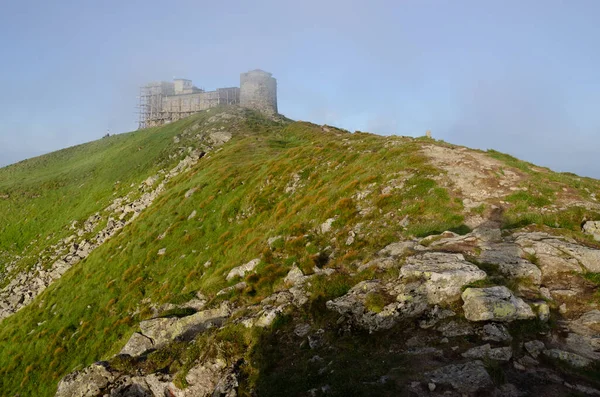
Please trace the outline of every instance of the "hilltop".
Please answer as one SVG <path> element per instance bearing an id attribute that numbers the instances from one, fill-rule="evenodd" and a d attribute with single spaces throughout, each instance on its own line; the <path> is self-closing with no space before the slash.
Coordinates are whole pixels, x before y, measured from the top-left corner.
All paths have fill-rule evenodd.
<path id="1" fill-rule="evenodd" d="M 438 395 L 592 395 L 600 390 L 600 318 L 598 289 L 600 274 L 600 181 L 542 168 L 495 151 L 478 151 L 427 138 L 384 136 L 295 121 L 232 106 L 211 109 L 174 123 L 111 137 L 46 155 L 0 169 L 0 386 L 1 396 L 117 396 Z"/>

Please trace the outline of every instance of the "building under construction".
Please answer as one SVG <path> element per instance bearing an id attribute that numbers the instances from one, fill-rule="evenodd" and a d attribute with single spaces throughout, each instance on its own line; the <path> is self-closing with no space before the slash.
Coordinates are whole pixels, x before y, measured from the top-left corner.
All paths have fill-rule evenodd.
<path id="1" fill-rule="evenodd" d="M 277 88 L 276 81 L 270 73 L 259 70 L 254 70 L 240 75 L 240 87 L 219 88 L 213 91 L 206 91 L 193 85 L 191 80 L 183 79 L 176 79 L 172 82 L 154 82 L 141 87 L 139 99 L 139 128 L 151 127 L 173 122 L 196 113 L 216 106 L 238 104 L 242 106 L 255 109 L 268 114 L 277 114 Z"/>

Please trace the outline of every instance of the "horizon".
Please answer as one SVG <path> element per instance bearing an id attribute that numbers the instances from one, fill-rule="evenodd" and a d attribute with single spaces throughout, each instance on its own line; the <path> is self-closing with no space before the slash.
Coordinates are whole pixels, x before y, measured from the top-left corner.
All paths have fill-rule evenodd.
<path id="1" fill-rule="evenodd" d="M 271 1 L 204 5 L 183 1 L 165 11 L 157 1 L 121 3 L 112 0 L 98 4 L 49 4 L 39 1 L 0 5 L 0 50 L 12 56 L 1 65 L 0 82 L 6 91 L 0 100 L 0 167 L 29 158 L 101 138 L 109 129 L 112 134 L 136 130 L 135 109 L 139 87 L 151 81 L 185 77 L 206 90 L 239 85 L 239 74 L 257 68 L 271 72 L 278 82 L 279 112 L 289 118 L 385 135 L 423 136 L 430 129 L 434 138 L 477 149 L 493 149 L 554 170 L 600 179 L 600 168 L 594 160 L 600 150 L 600 116 L 595 108 L 600 101 L 600 55 L 595 49 L 600 27 L 594 22 L 600 5 L 590 0 L 567 4 L 559 1 L 506 2 L 501 5 L 464 1 L 448 4 L 436 0 L 415 4 L 380 1 L 370 4 L 335 1 L 289 5 Z M 214 33 L 225 24 L 225 33 Z"/>

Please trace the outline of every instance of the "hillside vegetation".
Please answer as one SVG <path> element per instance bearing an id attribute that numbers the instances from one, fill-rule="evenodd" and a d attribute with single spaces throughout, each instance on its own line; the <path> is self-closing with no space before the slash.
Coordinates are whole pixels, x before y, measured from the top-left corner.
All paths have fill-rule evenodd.
<path id="1" fill-rule="evenodd" d="M 403 323 L 371 336 L 360 330 L 350 336 L 332 331 L 340 315 L 327 309 L 326 302 L 345 296 L 357 283 L 372 280 L 396 280 L 401 269 L 366 266 L 387 245 L 401 241 L 419 241 L 424 248 L 439 245 L 451 230 L 456 238 L 489 221 L 509 234 L 517 229 L 555 233 L 592 250 L 599 247 L 592 237 L 581 232 L 582 218 L 600 219 L 596 196 L 600 191 L 599 181 L 540 168 L 497 152 L 470 151 L 427 138 L 387 137 L 284 119 L 267 119 L 253 112 L 223 107 L 169 125 L 115 136 L 46 155 L 0 169 L 0 263 L 11 264 L 2 281 L 5 286 L 12 277 L 40 262 L 49 248 L 72 234 L 72 224 L 81 224 L 93 214 L 101 214 L 118 197 L 138 198 L 145 180 L 152 187 L 194 149 L 204 155 L 191 169 L 167 180 L 164 191 L 138 217 L 72 267 L 27 306 L 0 322 L 0 395 L 53 396 L 61 378 L 96 361 L 109 359 L 120 351 L 142 321 L 158 317 L 184 317 L 191 314 L 179 306 L 200 296 L 207 300 L 206 307 L 217 308 L 225 302 L 238 310 L 232 318 L 244 319 L 267 298 L 290 287 L 284 279 L 296 266 L 304 276 L 313 276 L 306 288 L 308 302 L 299 309 L 283 311 L 268 327 L 246 327 L 238 323 L 197 336 L 194 344 L 177 342 L 138 361 L 121 358 L 110 363 L 119 370 L 149 374 L 160 370 L 175 375 L 175 384 L 184 388 L 187 371 L 199 360 L 211 356 L 242 358 L 239 394 L 246 395 L 257 389 L 260 395 L 299 395 L 326 383 L 334 395 L 348 395 L 346 378 L 358 379 L 353 392 L 366 394 L 379 381 L 373 375 L 396 369 L 394 380 L 409 379 L 412 370 L 407 356 L 391 353 L 385 339 L 402 338 Z M 306 365 L 316 352 L 288 338 L 300 321 L 325 330 L 322 342 L 336 347 L 335 353 L 319 352 L 323 360 L 336 362 L 334 375 L 324 376 Z M 501 276 L 497 268 L 479 264 L 491 277 L 469 286 L 480 287 L 502 284 L 517 293 L 520 287 Z M 377 314 L 391 303 L 389 295 L 373 292 L 366 301 L 367 309 Z M 455 153 L 475 161 L 485 157 L 490 164 L 456 173 Z M 576 277 L 589 288 L 584 298 L 594 303 L 594 271 Z M 256 259 L 258 265 L 241 277 L 226 278 L 231 270 Z M 209 132 L 226 133 L 223 142 L 210 141 Z M 461 178 L 471 178 L 474 189 L 459 188 Z M 362 375 L 362 360 L 372 364 L 372 374 Z M 398 384 L 381 385 L 381 394 L 392 393 Z M 482 249 L 470 247 L 468 252 L 475 258 Z M 292 370 L 288 361 L 292 358 L 300 364 Z M 595 382 L 594 375 L 586 374 L 586 381 Z M 560 301 L 550 309 L 557 312 Z"/>

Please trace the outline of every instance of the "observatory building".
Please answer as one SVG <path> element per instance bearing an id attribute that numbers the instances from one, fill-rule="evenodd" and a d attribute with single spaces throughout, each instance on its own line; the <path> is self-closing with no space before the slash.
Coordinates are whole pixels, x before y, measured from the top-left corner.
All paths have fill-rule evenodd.
<path id="1" fill-rule="evenodd" d="M 270 73 L 257 69 L 246 73 L 242 73 L 240 77 L 240 87 L 219 88 L 213 91 L 206 91 L 193 85 L 191 80 L 183 79 L 176 79 L 172 82 L 154 82 L 141 87 L 139 99 L 139 129 L 166 124 L 189 116 L 200 111 L 221 105 L 239 104 L 244 107 L 251 108 L 270 115 L 277 114 L 277 83 Z"/>

